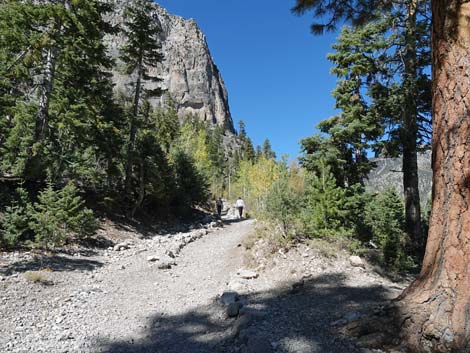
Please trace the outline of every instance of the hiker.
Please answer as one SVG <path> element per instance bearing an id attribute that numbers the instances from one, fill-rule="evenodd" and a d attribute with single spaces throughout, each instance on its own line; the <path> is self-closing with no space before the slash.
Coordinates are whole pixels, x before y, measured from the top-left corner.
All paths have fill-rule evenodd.
<path id="1" fill-rule="evenodd" d="M 245 206 L 245 203 L 239 196 L 236 202 L 236 208 L 238 209 L 239 213 L 239 218 L 241 219 L 243 214 L 243 210 Z"/>
<path id="2" fill-rule="evenodd" d="M 222 209 L 223 207 L 223 203 L 222 198 L 219 197 L 216 201 L 216 207 L 217 213 L 219 218 L 221 218 Z"/>

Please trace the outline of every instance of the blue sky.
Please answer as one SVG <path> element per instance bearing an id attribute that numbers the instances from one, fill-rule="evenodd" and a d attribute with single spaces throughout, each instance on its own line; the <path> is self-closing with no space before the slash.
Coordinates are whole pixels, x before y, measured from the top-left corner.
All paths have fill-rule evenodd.
<path id="1" fill-rule="evenodd" d="M 329 74 L 331 65 L 326 59 L 326 54 L 332 52 L 331 44 L 335 42 L 336 34 L 313 36 L 309 28 L 312 19 L 308 16 L 298 17 L 289 12 L 295 0 L 157 0 L 157 2 L 174 14 L 187 18 L 194 18 L 205 34 L 214 60 L 221 72 L 228 90 L 231 111 L 236 126 L 239 119 L 245 121 L 248 134 L 255 144 L 261 144 L 268 137 L 277 155 L 289 154 L 291 160 L 300 154 L 299 140 L 316 132 L 314 128 L 319 121 L 334 115 L 334 101 L 330 95 L 337 79 Z"/>

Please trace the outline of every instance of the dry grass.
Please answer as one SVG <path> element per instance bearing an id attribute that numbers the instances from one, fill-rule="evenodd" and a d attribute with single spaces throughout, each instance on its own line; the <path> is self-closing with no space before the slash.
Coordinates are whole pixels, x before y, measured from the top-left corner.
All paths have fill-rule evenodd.
<path id="1" fill-rule="evenodd" d="M 313 238 L 306 241 L 308 247 L 318 252 L 322 256 L 329 259 L 337 257 L 338 253 L 342 248 L 342 246 L 339 242 L 328 239 L 317 238 Z"/>
<path id="2" fill-rule="evenodd" d="M 34 283 L 45 285 L 52 285 L 53 283 L 48 277 L 45 271 L 28 271 L 24 273 L 24 278 L 28 281 Z M 46 271 L 48 272 L 50 272 L 51 271 Z"/>

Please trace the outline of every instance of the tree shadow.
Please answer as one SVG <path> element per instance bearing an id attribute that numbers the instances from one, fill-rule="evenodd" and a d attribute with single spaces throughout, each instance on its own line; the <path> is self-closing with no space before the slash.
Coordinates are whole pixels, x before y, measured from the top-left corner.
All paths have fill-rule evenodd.
<path id="1" fill-rule="evenodd" d="M 397 294 L 379 285 L 363 286 L 353 286 L 347 283 L 346 276 L 342 273 L 319 276 L 295 283 L 291 282 L 282 284 L 277 288 L 271 290 L 252 293 L 240 296 L 240 302 L 244 304 L 238 319 L 227 319 L 225 312 L 225 308 L 216 297 L 210 306 L 198 307 L 179 315 L 167 315 L 163 314 L 152 316 L 146 324 L 147 328 L 143 335 L 127 340 L 108 342 L 103 337 L 94 342 L 97 351 L 109 353 L 140 353 L 149 352 L 182 353 L 207 353 L 238 352 L 237 348 L 253 339 L 264 338 L 266 345 L 262 348 L 252 348 L 251 352 L 264 353 L 268 352 L 327 353 L 362 352 L 354 340 L 343 335 L 338 331 L 336 323 L 350 319 L 356 319 L 372 312 L 374 308 L 378 307 Z"/>
<path id="2" fill-rule="evenodd" d="M 4 267 L 0 267 L 0 274 L 5 275 L 11 275 L 14 273 L 20 273 L 30 271 L 36 271 L 44 269 L 61 272 L 78 270 L 83 271 L 92 271 L 104 265 L 103 263 L 95 260 L 69 257 L 70 256 L 58 255 L 48 256 L 44 255 L 40 255 L 28 260 L 24 260 L 15 262 Z"/>

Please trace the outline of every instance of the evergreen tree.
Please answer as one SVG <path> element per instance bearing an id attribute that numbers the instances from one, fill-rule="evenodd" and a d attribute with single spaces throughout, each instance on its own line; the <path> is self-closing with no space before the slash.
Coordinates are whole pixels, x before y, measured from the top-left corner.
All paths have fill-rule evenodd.
<path id="1" fill-rule="evenodd" d="M 176 140 L 180 133 L 180 125 L 174 101 L 170 99 L 168 106 L 164 109 L 157 109 L 153 116 L 155 122 L 158 140 L 162 146 L 165 152 L 168 153 L 173 142 Z"/>
<path id="2" fill-rule="evenodd" d="M 10 33 L 9 40 L 5 49 L 6 57 L 13 55 L 15 59 L 2 63 L 7 66 L 6 78 L 12 72 L 21 73 L 12 82 L 10 93 L 14 93 L 13 104 L 2 104 L 2 109 L 7 109 L 9 117 L 9 128 L 3 143 L 3 170 L 31 179 L 53 178 L 68 176 L 78 171 L 71 171 L 68 167 L 77 165 L 77 158 L 88 155 L 88 160 L 98 160 L 96 154 L 98 149 L 92 150 L 89 144 L 96 145 L 96 139 L 89 134 L 88 128 L 94 128 L 97 133 L 101 132 L 105 121 L 104 112 L 112 105 L 111 94 L 111 81 L 106 71 L 112 64 L 107 55 L 102 39 L 109 27 L 103 19 L 104 15 L 110 10 L 110 6 L 94 1 L 77 0 L 72 3 L 68 1 L 54 3 L 50 2 L 36 3 L 26 2 L 19 4 L 8 2 L 0 11 L 0 16 L 5 17 L 7 28 L 0 26 L 2 31 Z M 21 47 L 15 51 L 8 43 L 18 37 Z M 26 33 L 30 40 L 21 40 L 20 32 Z M 96 168 L 96 164 L 87 166 L 87 173 Z M 20 15 L 6 19 L 12 12 Z M 31 79 L 25 79 L 27 73 Z M 13 20 L 19 16 L 20 20 Z"/>
<path id="3" fill-rule="evenodd" d="M 344 18 L 362 26 L 344 29 L 339 41 L 335 46 L 337 52 L 329 57 L 336 65 L 333 71 L 341 80 L 334 93 L 338 108 L 342 109 L 341 115 L 322 123 L 321 130 L 332 134 L 332 138 L 341 140 L 347 149 L 351 149 L 349 163 L 354 165 L 359 178 L 354 181 L 361 180 L 371 166 L 364 157 L 368 147 L 403 155 L 403 187 L 405 196 L 407 233 L 413 241 L 415 253 L 423 246 L 420 211 L 417 165 L 417 151 L 424 132 L 429 131 L 430 87 L 430 80 L 426 72 L 430 64 L 429 11 L 428 3 L 424 1 L 414 1 L 379 3 L 375 4 L 378 11 L 371 11 L 358 1 L 357 7 L 346 9 L 341 1 L 327 3 L 320 1 L 307 2 L 299 0 L 294 10 L 299 13 L 312 9 L 317 13 L 337 9 L 328 24 L 314 24 L 311 29 L 316 32 L 333 28 L 336 22 Z M 379 137 L 392 139 L 392 143 L 378 142 Z M 399 149 L 394 151 L 394 146 Z"/>
<path id="4" fill-rule="evenodd" d="M 394 188 L 390 188 L 378 195 L 369 203 L 365 209 L 365 218 L 366 224 L 372 229 L 372 240 L 379 248 L 382 252 L 385 265 L 394 271 L 403 269 L 406 259 L 404 249 L 405 245 L 404 222 L 404 208 L 403 201 Z"/>
<path id="5" fill-rule="evenodd" d="M 276 158 L 276 154 L 275 153 L 272 149 L 269 139 L 265 139 L 265 140 L 263 143 L 262 152 L 264 156 L 268 159 L 274 159 Z"/>
<path id="6" fill-rule="evenodd" d="M 239 122 L 238 139 L 240 145 L 240 149 L 239 151 L 240 155 L 240 159 L 253 161 L 255 158 L 255 152 L 253 144 L 251 140 L 247 135 L 244 121 L 240 120 Z"/>
<path id="7" fill-rule="evenodd" d="M 389 313 L 390 321 L 379 327 L 384 327 L 392 322 L 399 323 L 394 329 L 400 332 L 400 341 L 414 352 L 463 352 L 468 350 L 470 339 L 468 328 L 470 320 L 464 309 L 470 305 L 467 287 L 462 280 L 468 273 L 468 240 L 465 234 L 469 215 L 467 211 L 469 200 L 468 185 L 464 180 L 466 165 L 462 161 L 469 160 L 470 151 L 464 137 L 469 135 L 467 100 L 467 91 L 460 88 L 468 86 L 469 66 L 457 64 L 463 62 L 470 56 L 469 37 L 466 24 L 470 14 L 470 9 L 465 2 L 457 0 L 432 0 L 432 6 L 433 96 L 433 201 L 429 233 L 424 260 L 420 275 L 404 292 Z M 331 15 L 326 24 L 315 25 L 313 29 L 333 28 L 343 18 L 360 19 L 376 10 L 383 10 L 382 3 L 392 7 L 394 2 L 370 1 L 347 1 L 297 0 L 296 11 L 303 12 L 313 9 L 316 16 Z M 415 8 L 421 1 L 407 1 L 407 28 L 410 32 L 405 38 L 415 38 L 416 34 L 412 29 L 413 20 L 418 18 Z M 407 66 L 406 73 L 411 84 L 406 86 L 407 93 L 413 89 L 415 61 L 411 61 L 413 50 L 412 46 L 406 56 Z M 411 140 L 416 129 L 405 124 L 409 128 Z"/>
<path id="8" fill-rule="evenodd" d="M 256 146 L 255 155 L 255 160 L 259 160 L 259 159 L 263 154 L 262 147 L 259 145 Z"/>
<path id="9" fill-rule="evenodd" d="M 321 168 L 319 174 L 310 174 L 307 183 L 305 194 L 305 205 L 302 216 L 304 225 L 304 230 L 308 236 L 323 237 L 345 234 L 346 230 L 344 228 L 346 213 L 344 209 L 345 191 L 336 185 L 336 181 L 329 167 L 324 160 L 320 161 Z"/>
<path id="10" fill-rule="evenodd" d="M 125 182 L 126 195 L 130 195 L 132 182 L 132 171 L 134 164 L 134 155 L 135 141 L 139 123 L 138 119 L 141 112 L 140 108 L 143 100 L 162 93 L 159 88 L 153 89 L 144 88 L 145 82 L 150 82 L 157 83 L 162 80 L 158 77 L 150 75 L 150 69 L 155 68 L 163 59 L 161 52 L 161 45 L 158 39 L 158 35 L 161 31 L 155 12 L 154 4 L 152 0 L 135 0 L 125 9 L 124 16 L 125 20 L 123 26 L 123 31 L 125 43 L 121 49 L 121 55 L 120 59 L 126 64 L 126 74 L 132 74 L 135 79 L 133 83 L 134 93 L 130 117 L 129 132 L 125 170 L 126 171 Z"/>

